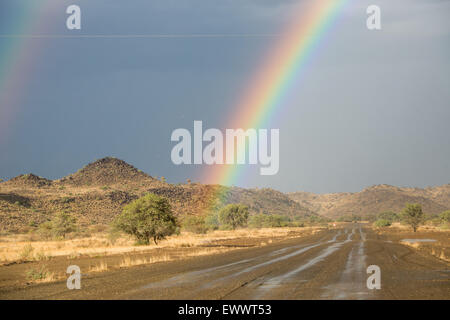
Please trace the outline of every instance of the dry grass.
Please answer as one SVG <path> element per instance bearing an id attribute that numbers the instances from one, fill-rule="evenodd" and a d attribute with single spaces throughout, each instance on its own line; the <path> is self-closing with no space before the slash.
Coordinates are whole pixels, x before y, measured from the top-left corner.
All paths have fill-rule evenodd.
<path id="1" fill-rule="evenodd" d="M 162 255 L 164 256 L 151 257 L 147 257 L 133 258 L 129 256 L 125 256 L 118 266 L 121 268 L 129 267 L 133 266 L 150 264 L 158 262 L 164 262 L 173 260 L 170 256 L 166 255 Z"/>
<path id="2" fill-rule="evenodd" d="M 101 261 L 101 262 L 97 264 L 89 269 L 89 272 L 100 272 L 107 271 L 108 269 L 108 265 L 105 261 Z"/>
<path id="3" fill-rule="evenodd" d="M 421 245 L 421 244 L 417 242 L 414 242 L 410 243 L 412 242 L 401 241 L 402 244 L 413 248 L 418 249 Z"/>
<path id="4" fill-rule="evenodd" d="M 46 266 L 39 266 L 41 267 L 28 269 L 26 272 L 26 277 L 28 281 L 35 282 L 51 282 L 56 280 L 56 277 L 54 273 L 49 271 L 48 270 Z"/>
<path id="5" fill-rule="evenodd" d="M 187 232 L 183 232 L 179 235 L 170 236 L 165 240 L 159 242 L 158 245 L 152 244 L 145 246 L 136 246 L 133 238 L 126 236 L 122 236 L 115 241 L 114 246 L 109 242 L 107 233 L 99 233 L 87 238 L 53 241 L 31 241 L 29 236 L 25 235 L 17 235 L 2 237 L 0 239 L 0 262 L 44 260 L 48 260 L 53 257 L 66 256 L 71 259 L 84 255 L 91 257 L 103 257 L 115 254 L 135 253 L 151 251 L 157 248 L 184 248 L 202 246 L 207 245 L 213 242 L 241 238 L 268 238 L 264 241 L 271 244 L 272 238 L 286 237 L 287 235 L 293 236 L 294 231 L 298 237 L 302 233 L 315 233 L 321 230 L 321 228 L 311 227 L 303 228 L 274 228 L 252 229 L 244 229 L 229 231 L 215 231 L 205 234 L 195 234 Z"/>

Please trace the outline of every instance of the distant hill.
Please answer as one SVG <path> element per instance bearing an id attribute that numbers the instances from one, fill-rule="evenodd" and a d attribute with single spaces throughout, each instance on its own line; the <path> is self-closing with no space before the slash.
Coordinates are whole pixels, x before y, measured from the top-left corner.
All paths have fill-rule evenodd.
<path id="1" fill-rule="evenodd" d="M 170 184 L 155 178 L 139 170 L 122 160 L 110 157 L 106 157 L 89 164 L 72 174 L 57 180 L 49 180 L 32 174 L 22 175 L 0 183 L 0 232 L 25 232 L 32 227 L 51 219 L 56 212 L 65 211 L 71 212 L 75 215 L 82 226 L 86 226 L 98 224 L 107 224 L 122 210 L 123 206 L 149 192 L 157 194 L 168 198 L 176 214 L 180 216 L 189 215 L 201 215 L 207 213 L 211 207 L 218 208 L 229 203 L 243 203 L 249 206 L 251 214 L 259 213 L 287 215 L 293 217 L 303 217 L 315 215 L 311 210 L 304 207 L 281 192 L 269 189 L 252 189 L 232 188 L 215 185 L 204 185 L 196 183 L 182 184 Z"/>
<path id="2" fill-rule="evenodd" d="M 84 186 L 88 185 L 97 186 L 101 186 L 112 185 L 120 183 L 148 183 L 152 184 L 157 180 L 122 160 L 111 157 L 106 157 L 89 164 L 84 167 L 75 173 L 61 179 L 57 182 L 64 184 L 70 184 L 78 186 Z"/>
<path id="3" fill-rule="evenodd" d="M 56 212 L 65 211 L 72 212 L 82 226 L 101 224 L 107 224 L 122 210 L 123 206 L 149 192 L 168 198 L 176 214 L 181 217 L 188 215 L 205 215 L 211 208 L 216 209 L 230 203 L 243 203 L 249 206 L 251 214 L 278 214 L 298 218 L 320 215 L 333 218 L 354 214 L 364 216 L 390 210 L 398 212 L 408 203 L 421 203 L 426 213 L 439 213 L 450 208 L 450 185 L 422 189 L 416 188 L 402 188 L 386 185 L 373 186 L 356 193 L 315 194 L 306 192 L 296 192 L 287 194 L 271 189 L 249 189 L 216 185 L 205 185 L 197 183 L 177 184 L 170 184 L 152 177 L 122 160 L 109 157 L 92 162 L 76 172 L 58 180 L 49 180 L 33 174 L 25 174 L 0 183 L 0 232 L 24 232 L 41 223 L 50 220 Z"/>
<path id="4" fill-rule="evenodd" d="M 294 218 L 302 218 L 317 214 L 311 210 L 290 199 L 287 195 L 278 191 L 271 189 L 248 189 L 233 187 L 227 187 L 216 185 L 206 185 L 194 183 L 196 184 L 172 185 L 168 185 L 161 187 L 148 189 L 148 191 L 169 198 L 172 202 L 173 207 L 184 214 L 195 215 L 202 214 L 210 208 L 219 208 L 227 204 L 234 203 L 242 203 L 247 205 L 251 214 L 276 214 L 285 215 Z M 216 200 L 212 203 L 207 199 L 213 199 Z"/>
<path id="5" fill-rule="evenodd" d="M 351 193 L 316 194 L 305 192 L 296 192 L 287 194 L 291 199 L 319 214 L 331 218 L 337 218 L 346 215 L 354 214 L 364 216 L 371 214 L 376 214 L 385 211 L 389 211 L 400 212 L 406 203 L 420 203 L 426 213 L 435 214 L 450 209 L 450 185 L 446 185 L 422 189 L 418 188 L 403 188 L 387 185 L 377 185 L 365 189 L 360 192 Z"/>
<path id="6" fill-rule="evenodd" d="M 26 174 L 20 175 L 9 180 L 10 181 L 3 182 L 4 186 L 8 186 L 27 187 L 37 187 L 37 188 L 46 186 L 50 186 L 52 183 L 52 181 L 35 175 L 30 173 L 31 174 Z"/>

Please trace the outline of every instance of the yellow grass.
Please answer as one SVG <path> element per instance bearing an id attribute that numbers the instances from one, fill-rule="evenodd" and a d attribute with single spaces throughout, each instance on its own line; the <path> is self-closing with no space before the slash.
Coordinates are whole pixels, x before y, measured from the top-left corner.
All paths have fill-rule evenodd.
<path id="1" fill-rule="evenodd" d="M 106 271 L 108 270 L 108 266 L 106 262 L 104 261 L 102 261 L 98 264 L 97 264 L 89 269 L 89 272 L 99 272 Z"/>
<path id="2" fill-rule="evenodd" d="M 159 262 L 171 261 L 173 259 L 171 257 L 167 255 L 162 255 L 164 256 L 150 257 L 133 258 L 129 256 L 125 256 L 118 266 L 121 268 L 130 267 L 132 266 L 150 264 L 154 263 Z"/>
<path id="3" fill-rule="evenodd" d="M 99 233 L 87 238 L 83 238 L 67 240 L 47 241 L 32 241 L 32 236 L 26 235 L 19 235 L 0 237 L 0 262 L 44 260 L 48 260 L 52 257 L 65 256 L 69 259 L 73 259 L 82 255 L 86 255 L 92 257 L 102 257 L 114 254 L 135 253 L 151 251 L 157 248 L 175 248 L 192 247 L 206 245 L 216 241 L 226 240 L 238 238 L 268 238 L 264 241 L 271 244 L 272 238 L 287 236 L 289 232 L 303 233 L 310 232 L 315 233 L 321 230 L 321 228 L 315 227 L 307 227 L 303 228 L 273 228 L 251 229 L 244 229 L 228 231 L 217 230 L 206 234 L 195 234 L 187 232 L 183 232 L 179 235 L 170 236 L 166 239 L 159 242 L 158 245 L 152 244 L 144 246 L 136 246 L 133 237 L 123 236 L 116 240 L 113 245 L 109 242 L 107 233 Z"/>
<path id="4" fill-rule="evenodd" d="M 43 283 L 48 282 L 52 282 L 56 280 L 56 275 L 52 272 L 48 271 L 47 267 L 42 265 L 39 267 L 35 268 L 31 268 L 26 271 L 26 276 L 29 281 L 34 282 L 38 282 Z"/>

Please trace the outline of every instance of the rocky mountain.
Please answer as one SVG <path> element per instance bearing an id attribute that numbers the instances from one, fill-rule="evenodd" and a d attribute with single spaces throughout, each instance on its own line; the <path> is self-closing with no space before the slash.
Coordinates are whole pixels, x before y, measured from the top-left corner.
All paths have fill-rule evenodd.
<path id="1" fill-rule="evenodd" d="M 228 203 L 243 203 L 248 205 L 251 213 L 280 214 L 298 218 L 315 215 L 311 210 L 304 207 L 281 192 L 269 189 L 252 189 L 232 188 L 215 185 L 205 185 L 196 183 L 178 184 L 170 184 L 155 178 L 137 169 L 124 161 L 115 158 L 107 157 L 89 164 L 76 172 L 58 180 L 49 180 L 32 174 L 22 175 L 0 183 L 0 232 L 24 232 L 43 222 L 50 220 L 56 212 L 65 211 L 73 213 L 82 226 L 86 226 L 98 224 L 108 224 L 122 210 L 123 206 L 149 192 L 157 194 L 168 198 L 176 214 L 180 216 L 191 215 L 203 215 Z"/>
<path id="2" fill-rule="evenodd" d="M 357 215 L 366 216 L 370 214 L 376 214 L 385 211 L 389 211 L 400 212 L 406 203 L 418 203 L 422 205 L 424 212 L 431 214 L 435 214 L 450 209 L 450 184 L 441 186 L 425 188 L 426 189 L 414 188 L 403 188 L 387 185 L 378 185 L 367 188 L 360 192 L 350 193 L 316 194 L 305 192 L 296 192 L 288 194 L 291 199 L 319 214 L 331 218 L 337 218 L 346 215 Z"/>

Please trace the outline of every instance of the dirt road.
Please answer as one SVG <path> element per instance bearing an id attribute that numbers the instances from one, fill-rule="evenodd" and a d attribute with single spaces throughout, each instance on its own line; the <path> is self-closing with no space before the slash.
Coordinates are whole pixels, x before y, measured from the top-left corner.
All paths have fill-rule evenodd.
<path id="1" fill-rule="evenodd" d="M 0 298 L 5 299 L 175 299 L 450 299 L 450 269 L 449 264 L 432 256 L 422 254 L 404 245 L 381 238 L 369 229 L 357 224 L 349 224 L 343 228 L 330 230 L 306 237 L 288 240 L 258 248 L 249 248 L 212 256 L 199 257 L 183 261 L 166 262 L 120 270 L 110 271 L 92 276 L 82 277 L 82 290 L 67 290 L 65 282 L 34 285 L 13 290 L 0 291 Z M 368 289 L 366 283 L 368 277 L 367 270 L 368 265 L 378 265 L 381 271 L 381 289 Z"/>

